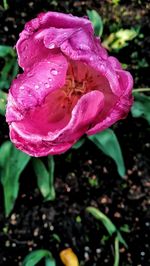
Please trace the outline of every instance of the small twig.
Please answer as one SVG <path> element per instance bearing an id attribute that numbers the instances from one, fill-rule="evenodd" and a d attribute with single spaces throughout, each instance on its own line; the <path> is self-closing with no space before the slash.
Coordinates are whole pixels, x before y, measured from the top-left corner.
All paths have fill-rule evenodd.
<path id="1" fill-rule="evenodd" d="M 132 91 L 133 93 L 140 92 L 146 92 L 150 91 L 150 88 L 140 88 L 136 89 L 133 89 Z"/>

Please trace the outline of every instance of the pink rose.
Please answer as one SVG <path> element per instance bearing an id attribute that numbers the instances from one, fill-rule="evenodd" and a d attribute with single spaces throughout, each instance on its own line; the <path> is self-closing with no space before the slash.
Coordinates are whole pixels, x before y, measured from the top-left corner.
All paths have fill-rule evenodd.
<path id="1" fill-rule="evenodd" d="M 9 92 L 6 117 L 10 130 L 10 138 L 17 148 L 33 156 L 44 156 L 50 154 L 59 154 L 67 150 L 85 133 L 89 135 L 94 134 L 107 128 L 120 119 L 124 118 L 129 111 L 132 103 L 132 96 L 131 91 L 133 84 L 132 78 L 129 72 L 122 70 L 121 66 L 116 58 L 108 56 L 106 51 L 101 45 L 99 39 L 94 36 L 92 24 L 88 19 L 73 16 L 55 12 L 40 13 L 40 15 L 26 24 L 16 45 L 20 65 L 24 71 L 13 82 Z"/>

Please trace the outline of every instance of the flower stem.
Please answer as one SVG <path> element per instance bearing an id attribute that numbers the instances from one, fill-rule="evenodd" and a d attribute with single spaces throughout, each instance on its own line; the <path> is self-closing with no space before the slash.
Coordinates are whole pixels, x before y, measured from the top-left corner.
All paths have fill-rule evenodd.
<path id="1" fill-rule="evenodd" d="M 119 241 L 117 237 L 115 239 L 115 253 L 114 258 L 115 256 L 114 265 L 115 266 L 119 266 Z"/>
<path id="2" fill-rule="evenodd" d="M 8 8 L 8 5 L 7 0 L 3 0 L 3 5 L 5 10 L 9 9 Z"/>
<path id="3" fill-rule="evenodd" d="M 150 88 L 140 88 L 136 89 L 133 89 L 132 91 L 133 93 L 138 92 L 146 92 L 150 91 Z"/>

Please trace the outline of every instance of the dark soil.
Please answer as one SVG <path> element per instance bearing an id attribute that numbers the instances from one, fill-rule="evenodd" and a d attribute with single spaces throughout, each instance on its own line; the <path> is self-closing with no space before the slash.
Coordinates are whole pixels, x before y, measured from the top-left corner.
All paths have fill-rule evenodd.
<path id="1" fill-rule="evenodd" d="M 115 236 L 105 239 L 107 232 L 101 223 L 85 212 L 87 206 L 96 206 L 109 217 L 118 228 L 128 228 L 129 233 L 121 232 L 128 245 L 128 249 L 120 245 L 120 266 L 150 266 L 150 260 L 150 158 L 150 141 L 149 136 L 150 130 L 146 121 L 142 119 L 133 119 L 130 114 L 127 119 L 116 124 L 114 128 L 123 151 L 127 172 L 123 179 L 118 176 L 114 162 L 103 154 L 88 140 L 79 150 L 71 150 L 60 156 L 55 156 L 55 178 L 56 200 L 52 202 L 44 202 L 37 188 L 36 181 L 31 164 L 28 165 L 20 180 L 20 192 L 14 210 L 8 219 L 4 218 L 2 187 L 0 187 L 0 265 L 21 265 L 21 262 L 30 251 L 43 248 L 51 251 L 57 261 L 57 265 L 62 265 L 59 259 L 59 252 L 67 247 L 71 247 L 78 257 L 81 264 L 86 266 L 113 265 L 114 257 L 113 245 Z M 104 1 L 33 1 L 9 0 L 9 9 L 5 12 L 1 7 L 0 18 L 0 36 L 1 44 L 14 45 L 25 23 L 42 11 L 52 10 L 71 13 L 81 16 L 86 14 L 86 9 L 94 8 L 100 13 L 105 23 L 104 36 L 111 32 L 111 26 L 116 27 L 130 28 L 134 26 L 140 26 L 143 39 L 137 38 L 128 46 L 120 51 L 117 55 L 121 62 L 127 64 L 135 79 L 135 87 L 150 87 L 150 76 L 148 72 L 148 67 L 137 67 L 138 63 L 143 57 L 149 65 L 150 57 L 149 47 L 150 43 L 150 21 L 148 16 L 150 1 L 120 1 L 120 4 L 115 6 L 110 0 Z M 0 136 L 1 141 L 8 139 L 8 129 L 4 118 L 0 116 L 1 129 Z M 137 52 L 137 58 L 132 57 L 133 52 Z"/>

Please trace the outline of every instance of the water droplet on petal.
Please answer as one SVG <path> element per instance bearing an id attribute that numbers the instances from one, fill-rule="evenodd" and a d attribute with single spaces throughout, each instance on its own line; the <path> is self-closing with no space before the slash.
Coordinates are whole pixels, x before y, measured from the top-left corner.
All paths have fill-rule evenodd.
<path id="1" fill-rule="evenodd" d="M 18 116 L 21 120 L 23 117 L 23 115 L 19 113 Z"/>
<path id="2" fill-rule="evenodd" d="M 28 74 L 27 72 L 27 77 L 29 77 L 33 76 L 33 73 L 29 72 Z"/>
<path id="3" fill-rule="evenodd" d="M 53 81 L 52 80 L 52 78 L 48 78 L 49 82 Z"/>
<path id="4" fill-rule="evenodd" d="M 55 69 L 51 69 L 51 74 L 53 75 L 57 75 L 58 73 L 59 72 Z"/>
<path id="5" fill-rule="evenodd" d="M 95 60 L 94 59 L 92 55 L 89 59 L 91 61 Z"/>
<path id="6" fill-rule="evenodd" d="M 24 86 L 20 86 L 20 90 L 24 90 Z"/>
<path id="7" fill-rule="evenodd" d="M 55 45 L 56 44 L 52 43 L 47 47 L 50 49 L 54 49 L 55 47 Z"/>
<path id="8" fill-rule="evenodd" d="M 40 86 L 39 85 L 35 85 L 35 89 L 39 89 Z"/>
<path id="9" fill-rule="evenodd" d="M 44 84 L 45 88 L 49 88 L 49 84 L 47 83 Z"/>

